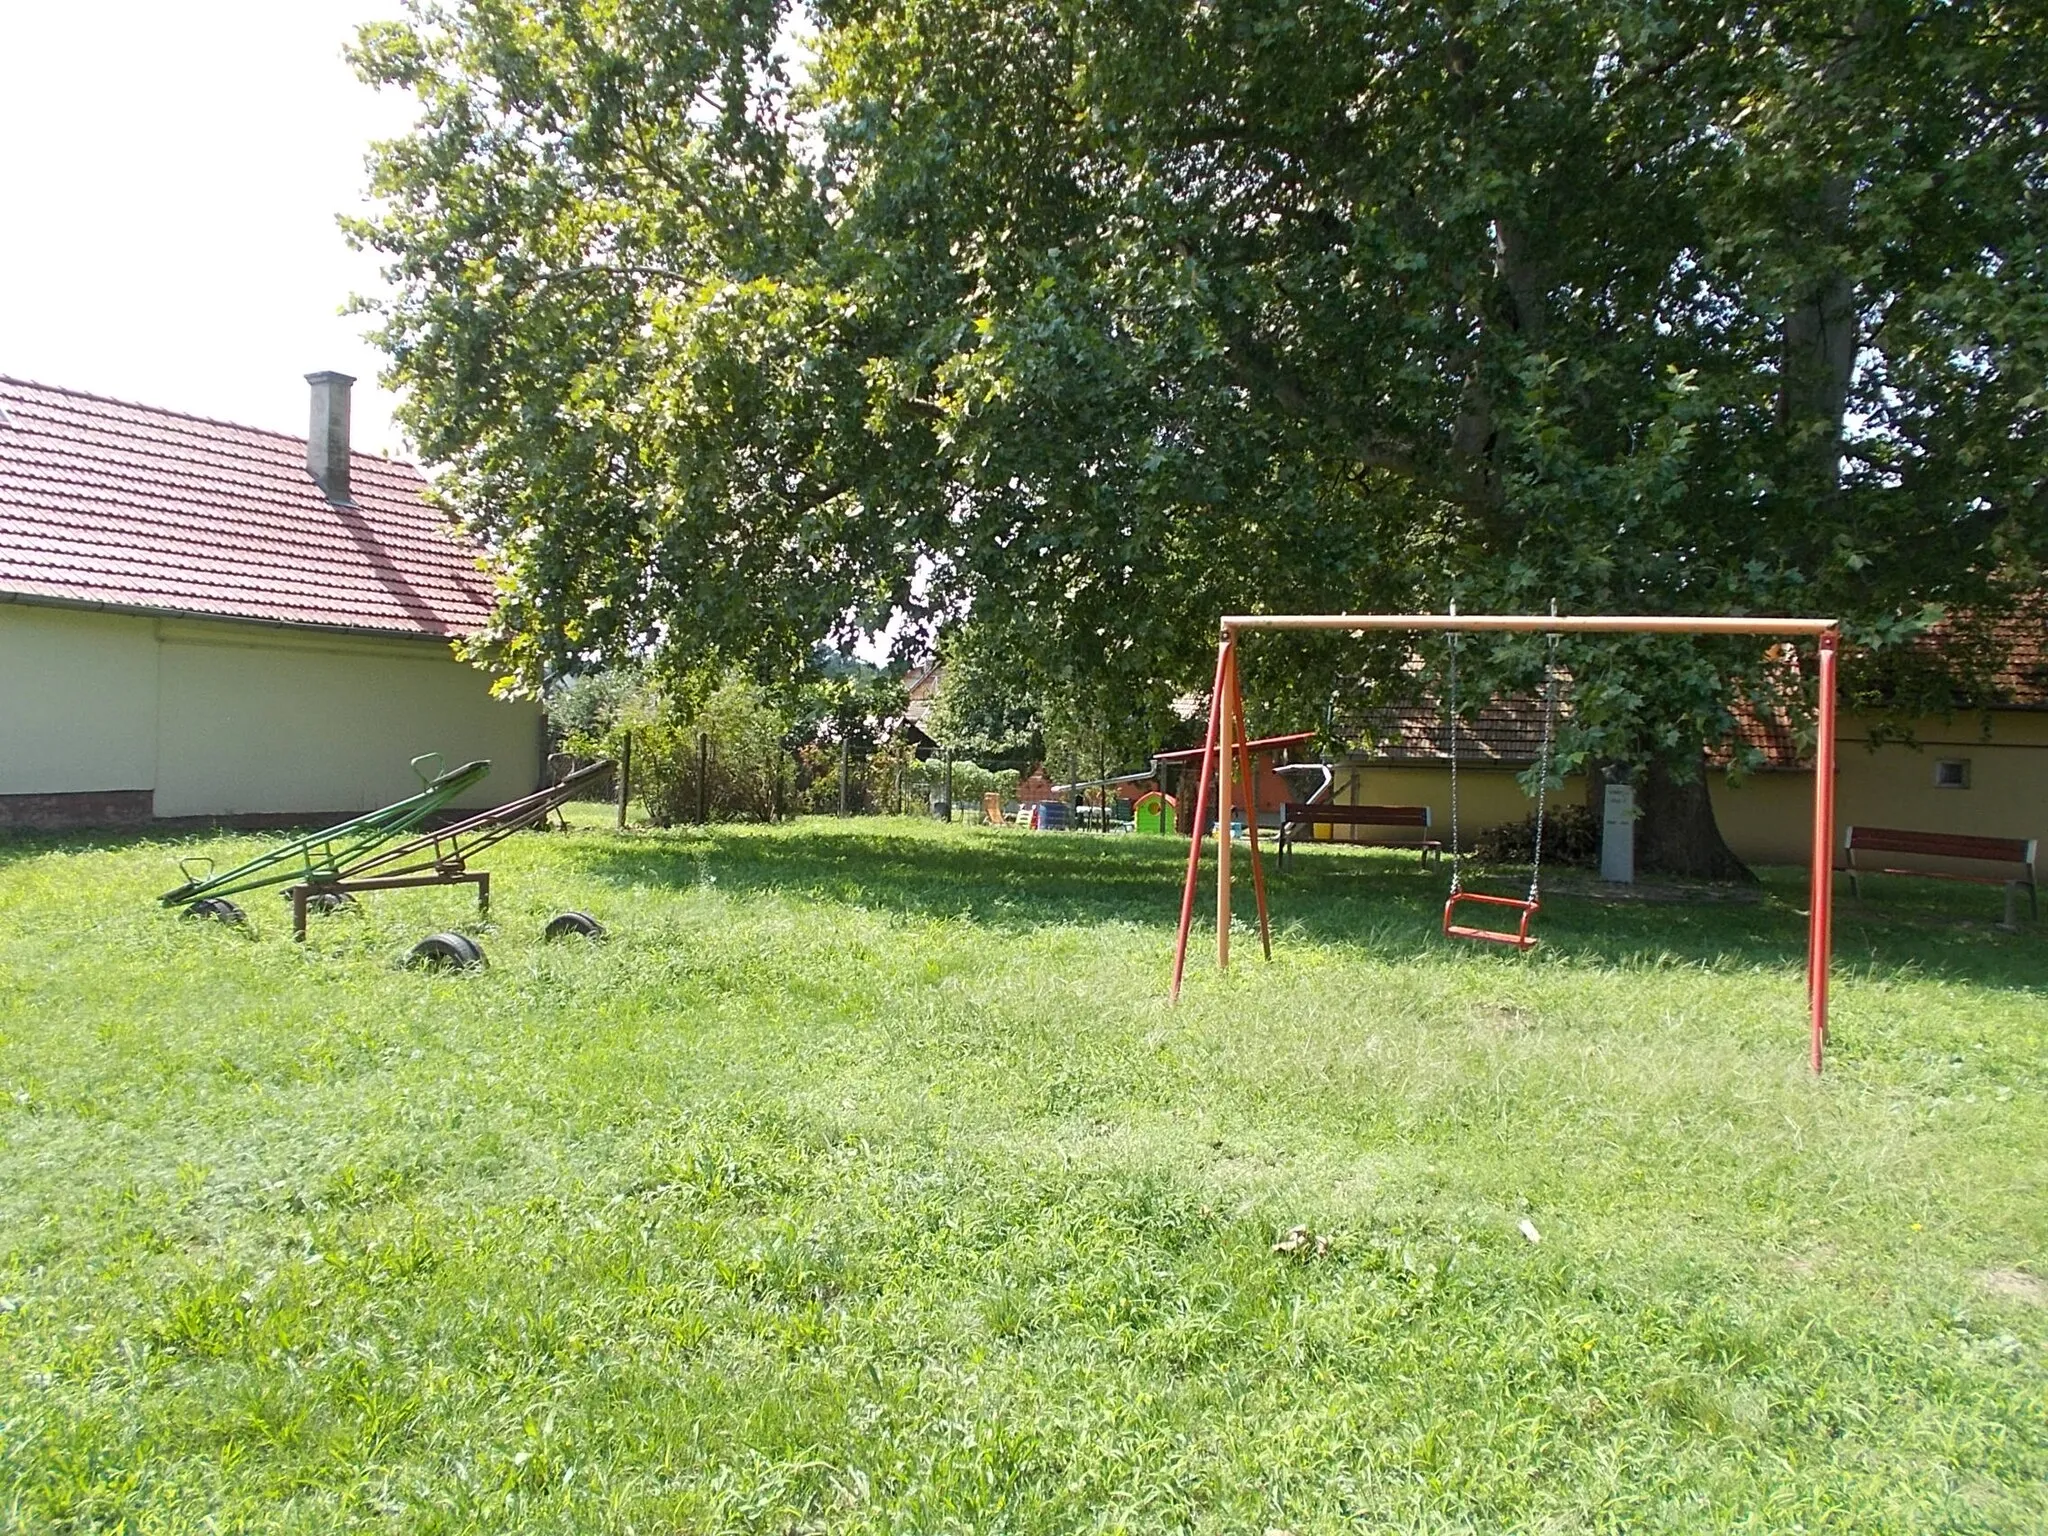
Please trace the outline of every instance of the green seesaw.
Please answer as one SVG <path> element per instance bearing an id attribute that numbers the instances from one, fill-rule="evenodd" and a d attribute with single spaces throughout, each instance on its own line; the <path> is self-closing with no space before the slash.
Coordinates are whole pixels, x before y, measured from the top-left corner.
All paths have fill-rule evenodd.
<path id="1" fill-rule="evenodd" d="M 439 765 L 440 754 L 425 754 L 411 761 L 423 788 L 404 800 L 285 843 L 225 872 L 213 873 L 211 860 L 203 857 L 179 861 L 186 881 L 160 898 L 165 906 L 185 906 L 192 915 L 237 921 L 242 913 L 226 898 L 253 890 L 294 883 L 326 885 L 341 880 L 384 845 L 413 831 L 421 822 L 488 776 L 491 764 L 486 760 L 473 761 L 443 772 L 430 773 L 428 765 Z"/>

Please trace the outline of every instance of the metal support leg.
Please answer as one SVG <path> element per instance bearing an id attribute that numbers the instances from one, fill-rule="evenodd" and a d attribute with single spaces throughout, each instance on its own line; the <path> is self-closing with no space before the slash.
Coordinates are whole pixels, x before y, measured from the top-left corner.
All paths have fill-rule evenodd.
<path id="1" fill-rule="evenodd" d="M 308 912 L 308 888 L 302 884 L 293 886 L 290 892 L 293 915 L 293 932 L 295 941 L 303 943 L 307 936 Z"/>
<path id="2" fill-rule="evenodd" d="M 480 918 L 487 918 L 490 910 L 490 874 L 486 872 L 478 872 L 475 877 L 478 891 L 478 906 Z"/>

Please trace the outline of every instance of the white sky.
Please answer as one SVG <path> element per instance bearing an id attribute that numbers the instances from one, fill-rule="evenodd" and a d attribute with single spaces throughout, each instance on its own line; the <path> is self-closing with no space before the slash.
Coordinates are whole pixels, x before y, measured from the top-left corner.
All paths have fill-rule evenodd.
<path id="1" fill-rule="evenodd" d="M 334 217 L 361 210 L 368 142 L 404 130 L 410 98 L 362 86 L 340 56 L 357 22 L 398 15 L 397 0 L 25 0 L 0 6 L 0 373 L 302 435 L 307 431 L 307 372 L 328 367 L 355 374 L 354 443 L 372 451 L 405 451 L 376 378 L 382 357 L 362 337 L 369 321 L 337 313 L 351 293 L 381 289 L 375 257 L 350 252 Z"/>

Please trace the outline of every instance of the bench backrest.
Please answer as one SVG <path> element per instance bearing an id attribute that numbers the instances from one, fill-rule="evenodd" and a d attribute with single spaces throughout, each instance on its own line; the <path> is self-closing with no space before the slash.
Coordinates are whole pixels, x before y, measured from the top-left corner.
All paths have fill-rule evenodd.
<path id="1" fill-rule="evenodd" d="M 2037 862 L 2035 840 L 1926 832 L 1852 825 L 1846 829 L 1845 848 L 1850 852 L 1897 853 L 1924 857 L 1968 860 L 2032 866 Z"/>
<path id="2" fill-rule="evenodd" d="M 1285 820 L 1290 823 L 1366 826 L 1428 828 L 1432 825 L 1430 807 L 1424 806 L 1354 805 L 1318 802 L 1312 803 L 1288 802 L 1285 807 Z"/>

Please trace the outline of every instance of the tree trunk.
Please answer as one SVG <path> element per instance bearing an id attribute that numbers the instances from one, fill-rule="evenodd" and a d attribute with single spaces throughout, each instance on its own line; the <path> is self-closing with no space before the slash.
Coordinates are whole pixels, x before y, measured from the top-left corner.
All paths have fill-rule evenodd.
<path id="1" fill-rule="evenodd" d="M 1638 868 L 1643 872 L 1703 879 L 1753 883 L 1756 877 L 1729 848 L 1718 827 L 1709 790 L 1708 767 L 1703 756 L 1692 765 L 1689 778 L 1679 776 L 1683 770 L 1663 761 L 1651 764 L 1638 780 L 1638 817 L 1635 843 Z"/>
<path id="2" fill-rule="evenodd" d="M 1856 287 L 1844 272 L 1831 268 L 1817 272 L 1795 296 L 1784 317 L 1781 380 L 1777 409 L 1778 425 L 1792 451 L 1795 474 L 1803 480 L 1806 492 L 1822 503 L 1833 498 L 1838 488 L 1848 400 L 1859 341 Z M 1851 220 L 1851 193 L 1848 179 L 1836 175 L 1824 183 L 1815 217 L 1823 237 L 1831 241 L 1846 240 Z"/>

